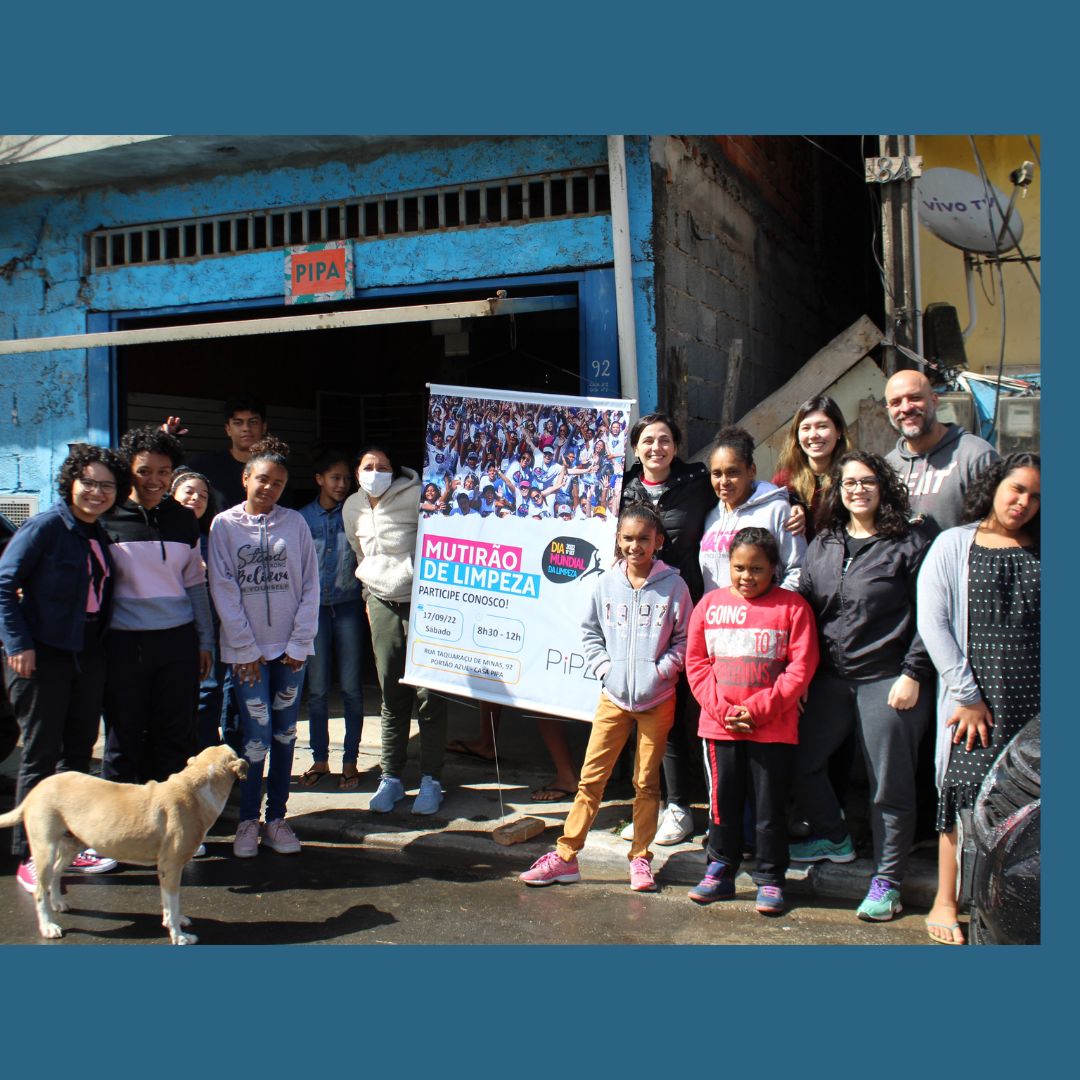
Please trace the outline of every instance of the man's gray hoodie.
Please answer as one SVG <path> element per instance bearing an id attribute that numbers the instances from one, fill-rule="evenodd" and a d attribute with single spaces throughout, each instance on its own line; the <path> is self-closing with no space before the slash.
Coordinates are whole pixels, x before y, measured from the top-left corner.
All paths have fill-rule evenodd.
<path id="1" fill-rule="evenodd" d="M 627 578 L 625 560 L 598 576 L 582 627 L 584 650 L 589 667 L 602 682 L 604 695 L 627 712 L 645 712 L 673 696 L 685 661 L 689 621 L 693 606 L 688 587 L 676 570 L 663 562 L 656 561 L 645 584 L 636 590 Z"/>
<path id="2" fill-rule="evenodd" d="M 990 443 L 951 422 L 940 441 L 925 454 L 915 454 L 908 448 L 905 438 L 899 438 L 895 448 L 886 455 L 886 460 L 900 476 L 908 488 L 912 511 L 935 523 L 941 531 L 961 524 L 964 496 L 976 478 L 992 463 L 1000 458 Z"/>
<path id="3" fill-rule="evenodd" d="M 304 518 L 297 511 L 277 506 L 267 515 L 248 515 L 242 503 L 219 514 L 212 522 L 208 548 L 209 577 L 213 600 L 221 622 L 221 660 L 226 663 L 249 663 L 259 659 L 273 660 L 286 653 L 295 660 L 304 660 L 314 652 L 314 640 L 318 627 L 320 593 L 318 561 L 311 532 Z"/>

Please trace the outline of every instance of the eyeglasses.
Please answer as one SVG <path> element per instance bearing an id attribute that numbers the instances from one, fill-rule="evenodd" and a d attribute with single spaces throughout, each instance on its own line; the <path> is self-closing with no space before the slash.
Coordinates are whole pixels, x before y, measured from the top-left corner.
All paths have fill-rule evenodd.
<path id="1" fill-rule="evenodd" d="M 111 481 L 101 481 L 79 477 L 78 482 L 86 489 L 91 492 L 97 491 L 103 494 L 111 494 L 116 492 L 117 486 L 115 482 Z"/>
<path id="2" fill-rule="evenodd" d="M 841 487 L 847 492 L 853 492 L 860 489 L 864 489 L 870 491 L 876 489 L 879 485 L 879 481 L 873 477 L 866 477 L 864 478 L 849 478 L 841 481 Z"/>

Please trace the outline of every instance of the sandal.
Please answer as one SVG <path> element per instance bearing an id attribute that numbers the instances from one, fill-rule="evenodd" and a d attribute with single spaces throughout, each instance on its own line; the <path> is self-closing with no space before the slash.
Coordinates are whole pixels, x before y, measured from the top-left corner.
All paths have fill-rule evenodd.
<path id="1" fill-rule="evenodd" d="M 315 787 L 322 779 L 330 774 L 329 766 L 324 763 L 316 763 L 307 769 L 299 778 L 298 782 L 301 786 L 309 788 Z M 319 764 L 324 765 L 324 768 L 317 768 Z"/>
<path id="2" fill-rule="evenodd" d="M 343 765 L 343 770 L 338 781 L 338 788 L 342 791 L 350 791 L 354 790 L 359 786 L 360 778 L 360 773 L 355 766 L 350 766 L 353 770 L 350 774 L 344 771 L 348 766 Z"/>
<path id="3" fill-rule="evenodd" d="M 559 802 L 571 800 L 576 796 L 576 790 L 574 791 L 550 785 L 546 785 L 538 789 L 532 791 L 530 795 L 531 800 L 537 802 Z"/>

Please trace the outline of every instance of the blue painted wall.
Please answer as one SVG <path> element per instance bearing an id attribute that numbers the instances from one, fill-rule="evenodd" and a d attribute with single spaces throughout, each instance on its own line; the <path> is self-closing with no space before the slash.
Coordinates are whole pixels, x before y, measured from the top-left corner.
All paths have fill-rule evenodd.
<path id="1" fill-rule="evenodd" d="M 411 147 L 362 164 L 329 161 L 303 168 L 284 168 L 138 188 L 132 184 L 27 200 L 0 208 L 0 340 L 77 333 L 102 328 L 91 312 L 121 312 L 276 299 L 284 293 L 281 252 L 207 258 L 201 262 L 118 269 L 89 275 L 86 271 L 86 234 L 92 229 L 384 193 L 606 163 L 605 138 L 577 136 L 478 140 L 457 146 Z M 357 289 L 362 289 L 586 269 L 612 263 L 610 218 L 601 217 L 365 242 L 354 245 Z M 0 490 L 41 493 L 45 505 L 53 498 L 53 479 L 70 442 L 88 438 L 90 401 L 107 400 L 113 389 L 99 349 L 91 362 L 85 350 L 0 358 Z M 647 137 L 626 140 L 641 411 L 655 407 L 657 378 L 652 240 L 653 210 Z M 593 302 L 614 304 L 609 291 L 600 290 Z"/>

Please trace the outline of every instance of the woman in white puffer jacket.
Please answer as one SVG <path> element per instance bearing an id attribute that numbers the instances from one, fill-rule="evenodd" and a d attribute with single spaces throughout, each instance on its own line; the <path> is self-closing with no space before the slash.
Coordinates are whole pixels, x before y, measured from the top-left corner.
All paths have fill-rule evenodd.
<path id="1" fill-rule="evenodd" d="M 346 535 L 358 557 L 357 576 L 361 582 L 382 698 L 381 781 L 368 807 L 374 812 L 388 812 L 406 795 L 402 777 L 405 766 L 414 696 L 419 708 L 421 786 L 412 808 L 415 814 L 434 814 L 442 803 L 443 793 L 440 779 L 447 731 L 446 700 L 425 689 L 403 685 L 421 486 L 419 476 L 413 470 L 394 465 L 387 451 L 372 446 L 361 453 L 357 473 L 360 490 L 349 497 L 342 508 Z"/>

